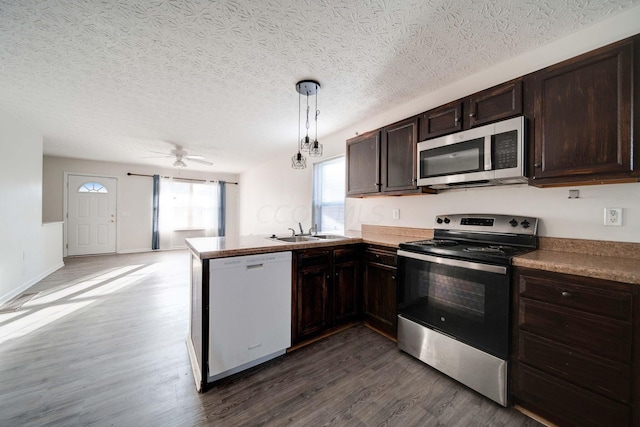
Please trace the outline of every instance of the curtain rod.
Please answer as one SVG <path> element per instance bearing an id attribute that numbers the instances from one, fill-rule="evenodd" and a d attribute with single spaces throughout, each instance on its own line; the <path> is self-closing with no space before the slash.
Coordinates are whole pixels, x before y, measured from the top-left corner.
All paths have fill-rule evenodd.
<path id="1" fill-rule="evenodd" d="M 212 180 L 196 179 L 177 177 L 163 176 L 159 176 L 162 178 L 166 178 L 182 180 L 188 181 L 199 182 L 212 182 L 214 183 L 222 181 L 220 180 Z M 153 175 L 142 174 L 130 173 L 130 172 L 126 175 L 130 176 L 153 177 Z M 228 184 L 239 185 L 237 184 L 239 183 L 235 182 L 223 181 L 227 184 Z"/>

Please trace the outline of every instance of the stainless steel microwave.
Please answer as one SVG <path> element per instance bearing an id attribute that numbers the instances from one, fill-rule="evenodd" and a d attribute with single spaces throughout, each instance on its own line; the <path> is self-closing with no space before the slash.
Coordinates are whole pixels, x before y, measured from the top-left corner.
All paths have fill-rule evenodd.
<path id="1" fill-rule="evenodd" d="M 526 183 L 525 166 L 525 149 L 524 142 L 525 118 L 521 116 L 488 125 L 424 141 L 418 143 L 418 176 L 417 185 L 440 189 Z"/>

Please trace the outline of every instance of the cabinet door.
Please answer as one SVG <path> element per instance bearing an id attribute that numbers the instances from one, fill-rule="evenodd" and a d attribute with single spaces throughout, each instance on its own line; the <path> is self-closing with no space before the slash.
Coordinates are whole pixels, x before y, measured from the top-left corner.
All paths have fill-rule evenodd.
<path id="1" fill-rule="evenodd" d="M 522 90 L 522 83 L 519 79 L 483 91 L 468 97 L 466 111 L 468 115 L 468 119 L 464 128 L 470 128 L 521 115 L 523 111 Z"/>
<path id="2" fill-rule="evenodd" d="M 393 338 L 397 337 L 396 277 L 397 268 L 366 260 L 365 265 L 364 294 L 364 311 L 365 319 L 370 325 Z"/>
<path id="3" fill-rule="evenodd" d="M 417 128 L 418 118 L 414 117 L 384 128 L 382 132 L 382 153 L 381 160 L 382 164 L 381 168 L 382 178 L 382 192 L 391 192 L 417 189 L 417 164 L 416 160 L 417 144 Z"/>
<path id="4" fill-rule="evenodd" d="M 514 381 L 516 397 L 513 402 L 552 422 L 562 426 L 584 427 L 621 426 L 630 426 L 631 415 L 629 407 L 596 394 L 522 364 L 515 363 Z"/>
<path id="5" fill-rule="evenodd" d="M 346 146 L 346 154 L 347 172 L 346 181 L 347 185 L 346 196 L 358 196 L 380 192 L 380 133 L 377 131 L 372 131 L 358 136 L 347 141 Z"/>
<path id="6" fill-rule="evenodd" d="M 360 261 L 351 261 L 346 263 L 334 264 L 334 271 L 333 296 L 333 320 L 335 324 L 339 324 L 356 320 L 360 317 L 362 301 L 361 292 L 360 265 Z"/>
<path id="7" fill-rule="evenodd" d="M 328 296 L 330 276 L 330 271 L 328 265 L 301 269 L 296 276 L 296 308 L 294 336 L 293 341 L 297 343 L 305 339 L 322 332 L 330 323 L 330 308 L 328 304 Z"/>
<path id="8" fill-rule="evenodd" d="M 622 42 L 575 58 L 550 67 L 536 74 L 534 80 L 535 99 L 534 104 L 535 126 L 532 185 L 584 182 L 611 179 L 629 178 L 632 174 L 632 167 L 631 117 L 633 64 L 632 59 L 633 47 L 631 42 Z"/>
<path id="9" fill-rule="evenodd" d="M 456 132 L 462 130 L 463 120 L 462 121 L 463 106 L 463 102 L 459 100 L 453 102 L 428 111 L 419 116 L 419 129 L 418 140 L 420 141 Z"/>

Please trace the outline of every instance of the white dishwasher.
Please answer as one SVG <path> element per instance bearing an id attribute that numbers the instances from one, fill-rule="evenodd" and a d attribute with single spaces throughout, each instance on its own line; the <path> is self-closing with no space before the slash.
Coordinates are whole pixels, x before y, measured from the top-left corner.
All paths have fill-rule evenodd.
<path id="1" fill-rule="evenodd" d="M 210 260 L 209 265 L 210 270 L 208 372 L 208 382 L 212 382 L 257 365 L 283 354 L 291 344 L 291 269 L 292 252 L 279 252 L 274 253 L 215 259 Z"/>

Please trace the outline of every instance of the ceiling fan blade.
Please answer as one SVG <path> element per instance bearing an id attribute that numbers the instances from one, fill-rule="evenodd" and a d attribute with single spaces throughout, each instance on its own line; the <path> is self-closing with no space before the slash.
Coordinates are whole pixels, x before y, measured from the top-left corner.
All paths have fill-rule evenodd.
<path id="1" fill-rule="evenodd" d="M 188 155 L 184 157 L 190 160 L 195 160 L 193 159 L 201 160 L 205 160 L 205 157 L 201 155 Z"/>
<path id="2" fill-rule="evenodd" d="M 164 157 L 173 157 L 173 155 L 169 154 L 168 154 L 165 152 L 149 151 L 151 153 L 162 155 Z"/>
<path id="3" fill-rule="evenodd" d="M 157 156 L 143 156 L 139 158 L 172 158 L 175 156 L 167 155 L 159 155 Z"/>
<path id="4" fill-rule="evenodd" d="M 190 155 L 189 157 L 188 155 L 187 160 L 190 161 L 197 163 L 208 165 L 213 165 L 213 163 L 208 161 L 193 158 L 192 159 Z"/>

